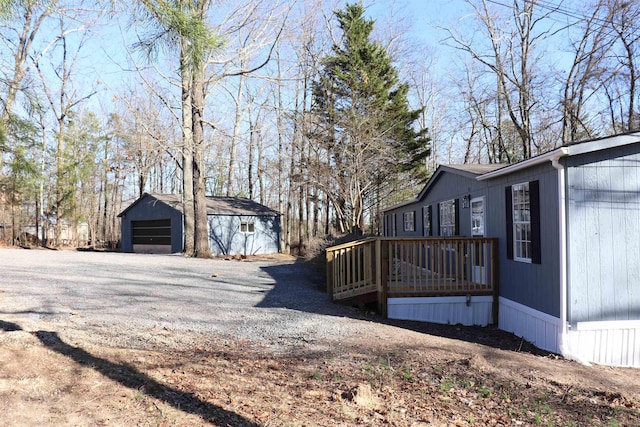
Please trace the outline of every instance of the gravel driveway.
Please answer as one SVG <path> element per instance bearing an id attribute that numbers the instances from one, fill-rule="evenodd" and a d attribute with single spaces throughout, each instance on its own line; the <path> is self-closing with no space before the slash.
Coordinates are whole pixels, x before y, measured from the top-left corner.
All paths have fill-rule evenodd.
<path id="1" fill-rule="evenodd" d="M 322 341 L 326 338 L 356 334 L 365 323 L 352 319 L 358 313 L 350 308 L 333 304 L 312 280 L 314 273 L 307 267 L 283 256 L 274 260 L 236 261 L 192 259 L 179 255 L 153 255 L 68 251 L 0 249 L 1 276 L 0 281 L 0 321 L 15 323 L 25 330 L 54 330 L 83 337 L 101 344 L 139 348 L 167 344 L 182 335 L 210 335 L 284 349 L 304 343 Z"/>

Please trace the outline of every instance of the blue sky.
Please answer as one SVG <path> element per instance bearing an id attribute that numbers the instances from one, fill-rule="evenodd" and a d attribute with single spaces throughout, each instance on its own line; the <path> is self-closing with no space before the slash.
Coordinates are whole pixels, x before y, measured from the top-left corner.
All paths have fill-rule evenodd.
<path id="1" fill-rule="evenodd" d="M 426 42 L 434 42 L 441 33 L 436 27 L 441 26 L 445 27 L 450 25 L 455 26 L 459 24 L 461 19 L 469 14 L 470 10 L 470 6 L 463 0 L 408 0 L 391 2 L 378 0 L 370 3 L 372 4 L 366 8 L 373 19 L 380 20 L 384 20 L 391 15 L 405 16 L 411 25 L 410 32 L 412 38 Z"/>

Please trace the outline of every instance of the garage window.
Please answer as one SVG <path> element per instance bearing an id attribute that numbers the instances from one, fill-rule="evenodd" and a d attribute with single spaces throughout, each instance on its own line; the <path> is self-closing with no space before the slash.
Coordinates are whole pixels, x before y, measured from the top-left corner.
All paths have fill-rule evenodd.
<path id="1" fill-rule="evenodd" d="M 255 231 L 255 227 L 254 222 L 246 221 L 242 221 L 240 225 L 240 231 L 243 233 L 254 233 Z"/>

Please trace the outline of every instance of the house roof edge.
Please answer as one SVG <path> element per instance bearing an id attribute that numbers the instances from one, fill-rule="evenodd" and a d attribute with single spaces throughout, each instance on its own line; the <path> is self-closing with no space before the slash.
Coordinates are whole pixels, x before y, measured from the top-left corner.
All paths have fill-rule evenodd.
<path id="1" fill-rule="evenodd" d="M 548 152 L 525 160 L 511 165 L 506 166 L 484 174 L 477 176 L 475 180 L 482 181 L 498 177 L 532 167 L 532 166 L 544 163 L 548 161 L 552 161 L 564 156 L 569 155 L 569 147 L 563 146 Z"/>

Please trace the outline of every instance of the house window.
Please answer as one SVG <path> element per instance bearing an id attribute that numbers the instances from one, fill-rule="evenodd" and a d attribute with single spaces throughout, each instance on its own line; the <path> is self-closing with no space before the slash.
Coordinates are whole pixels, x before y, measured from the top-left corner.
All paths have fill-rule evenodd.
<path id="1" fill-rule="evenodd" d="M 243 220 L 240 224 L 240 231 L 243 233 L 254 233 L 255 231 L 255 226 L 254 222 L 244 221 Z"/>
<path id="2" fill-rule="evenodd" d="M 428 236 L 432 236 L 432 207 L 433 206 L 429 205 L 423 207 L 423 236 L 428 237 Z"/>
<path id="3" fill-rule="evenodd" d="M 483 196 L 478 198 L 474 198 L 470 203 L 471 209 L 471 233 L 472 237 L 480 237 L 485 235 L 484 224 L 485 224 L 484 201 Z"/>
<path id="4" fill-rule="evenodd" d="M 454 236 L 457 234 L 456 219 L 456 201 L 454 199 L 446 201 L 439 203 L 439 222 L 440 236 Z"/>
<path id="5" fill-rule="evenodd" d="M 412 212 L 407 212 L 403 213 L 403 225 L 404 223 L 403 230 L 406 231 L 415 231 L 415 215 L 414 211 L 410 211 Z"/>
<path id="6" fill-rule="evenodd" d="M 532 181 L 516 184 L 505 188 L 507 223 L 507 258 L 518 261 L 537 264 L 541 263 L 540 229 L 539 181 Z"/>
<path id="7" fill-rule="evenodd" d="M 520 183 L 512 186 L 513 231 L 514 251 L 514 259 L 520 261 L 531 262 L 531 225 L 530 202 L 529 183 Z"/>
<path id="8" fill-rule="evenodd" d="M 397 218 L 395 212 L 391 217 L 392 225 L 391 230 L 392 228 L 392 236 L 397 236 L 396 220 Z"/>

